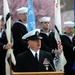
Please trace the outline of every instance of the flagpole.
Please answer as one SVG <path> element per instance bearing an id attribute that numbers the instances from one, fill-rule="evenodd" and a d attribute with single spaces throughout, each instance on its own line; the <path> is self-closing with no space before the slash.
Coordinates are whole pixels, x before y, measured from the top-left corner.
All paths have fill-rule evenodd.
<path id="1" fill-rule="evenodd" d="M 60 0 L 55 0 L 55 38 L 57 42 L 58 46 L 60 44 L 62 47 L 60 36 L 61 33 L 62 35 L 62 28 L 61 23 L 61 19 L 60 6 Z M 62 49 L 62 53 L 59 55 L 56 54 L 56 58 L 55 56 L 56 60 L 54 60 L 55 62 L 56 71 L 64 71 L 64 65 L 66 64 L 66 60 L 63 53 L 63 51 Z M 58 58 L 58 63 L 57 60 L 57 56 Z M 58 49 L 59 50 L 60 50 L 59 46 Z"/>
<path id="2" fill-rule="evenodd" d="M 61 21 L 61 17 L 60 13 L 61 15 L 60 10 L 60 0 L 55 0 L 55 17 L 56 19 L 57 17 L 57 21 L 55 18 L 55 25 L 57 24 L 57 28 L 59 28 L 59 34 L 62 34 Z"/>
<path id="3" fill-rule="evenodd" d="M 8 42 L 9 43 L 11 43 L 11 18 L 8 4 L 7 0 L 3 0 L 3 6 L 4 18 L 5 30 Z M 8 60 L 9 56 L 10 58 L 11 56 L 11 60 L 10 59 L 9 61 L 12 61 L 12 62 L 15 66 L 16 62 L 15 57 L 14 58 L 13 50 L 11 49 L 9 49 L 6 54 L 5 60 L 6 68 L 5 66 L 6 71 L 6 75 L 10 75 L 11 74 L 10 71 L 11 71 L 10 68 L 11 68 L 9 63 Z"/>

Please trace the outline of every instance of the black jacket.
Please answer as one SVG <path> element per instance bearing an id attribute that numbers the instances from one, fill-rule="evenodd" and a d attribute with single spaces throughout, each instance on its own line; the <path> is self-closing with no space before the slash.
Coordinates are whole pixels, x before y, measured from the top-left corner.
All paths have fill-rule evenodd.
<path id="1" fill-rule="evenodd" d="M 40 36 L 44 38 L 41 40 L 42 45 L 41 43 L 41 49 L 45 51 L 49 51 L 48 52 L 52 53 L 52 54 L 54 58 L 55 54 L 51 52 L 53 51 L 52 50 L 56 48 L 57 50 L 57 43 L 54 36 L 54 32 L 49 31 L 49 35 L 47 35 L 42 31 L 41 30 Z"/>
<path id="2" fill-rule="evenodd" d="M 71 72 L 72 74 L 72 68 L 75 57 L 75 51 L 73 51 L 73 47 L 75 46 L 75 34 L 72 38 L 72 42 L 70 39 L 66 34 L 62 35 L 61 36 L 61 40 L 62 42 L 64 55 L 67 61 L 67 64 L 65 66 L 65 72 L 66 72 L 70 75 Z"/>
<path id="3" fill-rule="evenodd" d="M 17 62 L 15 67 L 15 71 L 20 72 L 40 72 L 45 71 L 43 72 L 48 71 L 55 71 L 53 70 L 54 68 L 53 61 L 51 54 L 47 52 L 40 50 L 39 59 L 38 65 L 36 65 L 36 62 L 34 57 L 30 50 L 27 51 L 17 56 L 17 61 L 15 62 Z M 46 57 L 50 63 L 49 65 L 48 63 L 48 70 L 46 70 L 47 66 L 46 68 L 44 64 L 43 66 L 43 63 L 45 59 Z M 37 66 L 37 67 L 36 68 L 36 66 Z M 53 67 L 53 68 L 52 68 L 52 67 Z"/>
<path id="4" fill-rule="evenodd" d="M 24 35 L 28 32 L 26 28 L 22 23 L 17 22 L 15 23 L 14 24 L 11 29 L 12 31 L 14 44 L 13 42 L 13 51 L 15 56 L 20 53 L 25 51 L 26 49 L 27 51 L 27 46 L 28 46 L 26 42 L 26 41 L 23 40 L 22 37 Z M 23 22 L 21 20 L 18 21 Z"/>
<path id="5" fill-rule="evenodd" d="M 7 52 L 4 48 L 3 50 L 3 46 L 7 44 L 7 40 L 5 31 L 3 31 L 2 36 L 0 39 L 0 73 L 1 75 L 5 75 L 5 60 L 6 52 Z"/>

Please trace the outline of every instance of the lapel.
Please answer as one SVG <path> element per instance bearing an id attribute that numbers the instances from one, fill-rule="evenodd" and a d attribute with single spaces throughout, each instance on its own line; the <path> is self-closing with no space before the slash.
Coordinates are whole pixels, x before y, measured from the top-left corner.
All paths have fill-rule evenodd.
<path id="1" fill-rule="evenodd" d="M 29 58 L 27 59 L 30 63 L 34 65 L 35 63 L 35 58 L 31 52 L 29 49 L 27 56 L 28 55 L 27 57 Z"/>
<path id="2" fill-rule="evenodd" d="M 43 64 L 43 59 L 44 59 L 42 55 L 42 52 L 40 50 L 39 57 L 39 64 Z"/>
<path id="3" fill-rule="evenodd" d="M 46 59 L 44 52 L 43 53 L 40 49 L 39 60 L 39 66 L 42 66 L 40 67 L 45 66 L 43 64 L 45 57 Z"/>

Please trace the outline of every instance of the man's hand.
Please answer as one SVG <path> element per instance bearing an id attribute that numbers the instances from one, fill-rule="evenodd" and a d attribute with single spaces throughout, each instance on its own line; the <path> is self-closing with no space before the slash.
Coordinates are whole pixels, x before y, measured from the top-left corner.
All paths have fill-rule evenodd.
<path id="1" fill-rule="evenodd" d="M 62 52 L 62 50 L 59 50 L 55 49 L 54 53 L 60 55 Z"/>
<path id="2" fill-rule="evenodd" d="M 54 53 L 60 55 L 62 53 L 63 47 L 64 46 L 62 46 L 60 41 L 58 41 L 58 49 L 59 50 L 55 49 Z"/>
<path id="3" fill-rule="evenodd" d="M 12 47 L 12 44 L 8 43 L 5 45 L 5 49 L 8 50 Z"/>

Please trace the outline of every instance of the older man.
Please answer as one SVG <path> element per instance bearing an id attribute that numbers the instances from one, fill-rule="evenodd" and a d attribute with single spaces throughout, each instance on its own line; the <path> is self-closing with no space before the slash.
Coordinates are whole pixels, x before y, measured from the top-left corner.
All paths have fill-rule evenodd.
<path id="1" fill-rule="evenodd" d="M 40 29 L 36 29 L 34 30 L 30 32 L 29 32 L 22 37 L 22 39 L 26 40 L 29 46 L 29 47 L 28 51 L 25 52 L 18 55 L 17 57 L 17 61 L 15 62 L 17 62 L 15 67 L 15 71 L 22 72 L 37 72 L 44 71 L 42 72 L 49 71 L 55 71 L 54 64 L 53 63 L 53 59 L 50 53 L 40 50 L 41 46 L 41 41 L 42 37 L 40 37 Z"/>

